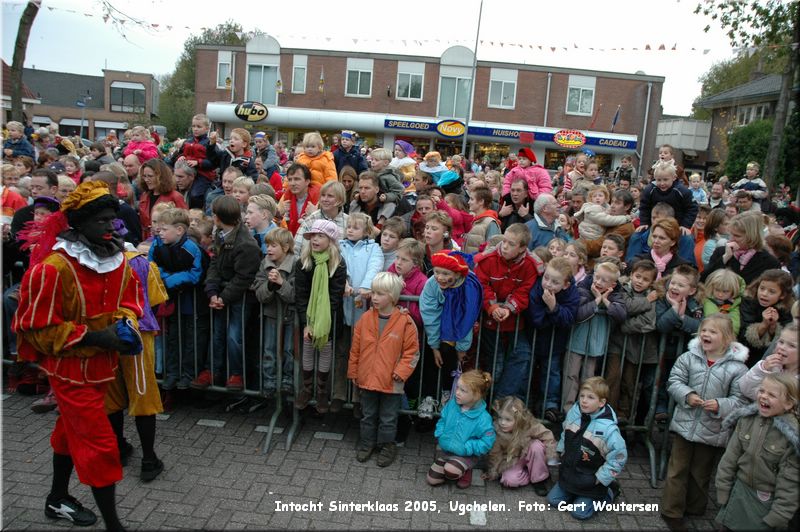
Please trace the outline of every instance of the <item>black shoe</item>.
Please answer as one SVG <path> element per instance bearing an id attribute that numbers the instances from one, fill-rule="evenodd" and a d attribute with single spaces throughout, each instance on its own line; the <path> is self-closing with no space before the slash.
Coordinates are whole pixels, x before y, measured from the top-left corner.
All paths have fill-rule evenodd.
<path id="1" fill-rule="evenodd" d="M 545 411 L 544 418 L 548 421 L 552 423 L 559 423 L 560 413 L 556 408 L 550 408 Z"/>
<path id="2" fill-rule="evenodd" d="M 47 500 L 45 507 L 45 514 L 48 518 L 59 519 L 66 519 L 78 526 L 90 526 L 96 523 L 97 517 L 92 511 L 85 508 L 72 496 L 68 496 L 55 501 Z"/>
<path id="3" fill-rule="evenodd" d="M 376 461 L 379 467 L 387 467 L 393 463 L 397 455 L 397 448 L 394 442 L 392 442 L 383 444 Z"/>
<path id="4" fill-rule="evenodd" d="M 617 480 L 613 480 L 609 486 L 610 491 L 611 490 L 613 498 L 612 497 L 612 502 L 618 498 L 620 494 L 621 490 L 620 484 Z"/>
<path id="5" fill-rule="evenodd" d="M 164 469 L 164 464 L 160 459 L 156 458 L 152 461 L 142 460 L 141 472 L 140 477 L 143 482 L 149 482 L 155 479 Z"/>
<path id="6" fill-rule="evenodd" d="M 550 488 L 548 482 L 546 478 L 545 480 L 539 482 L 533 483 L 534 492 L 539 496 L 544 497 L 548 495 Z"/>
<path id="7" fill-rule="evenodd" d="M 362 447 L 357 450 L 356 459 L 357 461 L 362 463 L 368 460 L 372 454 L 375 448 L 373 447 Z"/>
<path id="8" fill-rule="evenodd" d="M 122 467 L 126 467 L 128 464 L 129 458 L 133 453 L 134 449 L 132 445 L 126 439 L 122 446 L 119 450 L 120 455 L 120 459 Z"/>

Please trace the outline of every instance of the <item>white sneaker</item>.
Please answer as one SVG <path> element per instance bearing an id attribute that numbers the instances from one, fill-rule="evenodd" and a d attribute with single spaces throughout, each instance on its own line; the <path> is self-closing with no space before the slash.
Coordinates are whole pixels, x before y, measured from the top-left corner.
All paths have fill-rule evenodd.
<path id="1" fill-rule="evenodd" d="M 437 406 L 438 406 L 438 402 L 431 397 L 427 395 L 422 401 L 418 409 L 418 416 L 421 418 L 432 419 Z"/>

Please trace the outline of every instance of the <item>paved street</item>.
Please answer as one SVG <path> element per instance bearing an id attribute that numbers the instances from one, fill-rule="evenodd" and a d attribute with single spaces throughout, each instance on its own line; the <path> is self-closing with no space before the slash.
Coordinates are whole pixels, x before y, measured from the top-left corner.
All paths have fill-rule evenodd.
<path id="1" fill-rule="evenodd" d="M 431 463 L 434 444 L 432 433 L 418 435 L 413 429 L 395 464 L 387 468 L 378 468 L 373 459 L 362 465 L 353 458 L 359 426 L 347 412 L 324 420 L 308 419 L 289 452 L 285 451 L 286 434 L 278 434 L 268 456 L 261 451 L 269 413 L 263 410 L 249 415 L 223 413 L 219 408 L 200 409 L 181 406 L 173 414 L 159 421 L 156 450 L 167 466 L 165 472 L 149 485 L 139 481 L 140 452 L 133 456 L 116 491 L 120 516 L 129 529 L 431 529 L 441 530 L 476 528 L 503 529 L 666 529 L 657 512 L 639 511 L 604 512 L 584 524 L 574 520 L 564 511 L 535 509 L 547 503 L 529 488 L 505 490 L 496 482 L 485 485 L 476 472 L 472 487 L 460 491 L 454 484 L 433 488 L 424 483 L 425 474 Z M 44 516 L 43 507 L 51 476 L 51 450 L 48 439 L 56 414 L 35 414 L 28 408 L 33 398 L 13 395 L 3 397 L 3 472 L 2 530 L 68 528 L 66 521 L 52 521 Z M 660 491 L 650 488 L 644 446 L 637 445 L 621 479 L 622 495 L 618 500 L 630 503 L 659 503 Z M 73 477 L 71 492 L 89 508 L 96 509 L 89 490 Z M 715 529 L 712 519 L 717 507 L 712 505 L 704 518 L 690 523 L 700 529 Z M 132 420 L 126 420 L 126 435 L 136 447 L 138 441 Z M 491 503 L 491 508 L 451 508 L 457 504 Z M 350 507 L 350 503 L 385 505 L 390 508 Z M 343 506 L 341 511 L 328 511 L 332 500 Z M 532 504 L 527 510 L 519 510 L 520 501 Z M 284 511 L 276 511 L 277 502 L 285 503 Z M 293 510 L 290 503 L 307 505 Z"/>

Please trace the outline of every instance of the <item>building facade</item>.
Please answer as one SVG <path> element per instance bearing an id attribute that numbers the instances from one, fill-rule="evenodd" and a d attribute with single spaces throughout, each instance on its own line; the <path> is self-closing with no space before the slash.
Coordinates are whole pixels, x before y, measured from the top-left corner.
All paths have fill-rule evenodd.
<path id="1" fill-rule="evenodd" d="M 158 115 L 159 87 L 158 81 L 150 74 L 111 70 L 103 70 L 103 76 L 82 75 L 25 68 L 23 72 L 23 82 L 39 95 L 41 102 L 33 107 L 28 116 L 35 127 L 54 123 L 59 125 L 59 133 L 65 135 L 79 135 L 92 140 L 105 137 L 110 130 L 124 130 L 129 122 L 143 116 L 152 118 Z"/>
<path id="2" fill-rule="evenodd" d="M 196 112 L 205 112 L 226 137 L 234 126 L 266 131 L 291 145 L 299 141 L 305 131 L 319 130 L 328 141 L 341 129 L 355 129 L 368 145 L 390 146 L 397 138 L 410 142 L 422 153 L 434 149 L 448 155 L 461 152 L 464 133 L 467 137 L 467 156 L 497 161 L 522 145 L 532 146 L 540 163 L 554 170 L 567 156 L 582 150 L 594 154 L 602 168 L 614 169 L 625 154 L 650 162 L 655 158 L 655 141 L 664 77 L 483 61 L 477 61 L 474 97 L 471 90 L 474 55 L 470 49 L 454 45 L 435 57 L 310 49 L 284 48 L 271 36 L 262 35 L 252 38 L 245 46 L 197 46 Z M 249 101 L 264 105 L 266 112 L 253 113 Z"/>

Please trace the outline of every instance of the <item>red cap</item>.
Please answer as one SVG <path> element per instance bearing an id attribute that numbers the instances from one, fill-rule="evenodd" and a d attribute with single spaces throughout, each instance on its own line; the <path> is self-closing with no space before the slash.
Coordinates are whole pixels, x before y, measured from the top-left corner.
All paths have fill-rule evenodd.
<path id="1" fill-rule="evenodd" d="M 518 156 L 524 157 L 528 159 L 533 163 L 535 164 L 537 163 L 537 159 L 534 153 L 530 148 L 524 147 L 518 151 Z"/>

